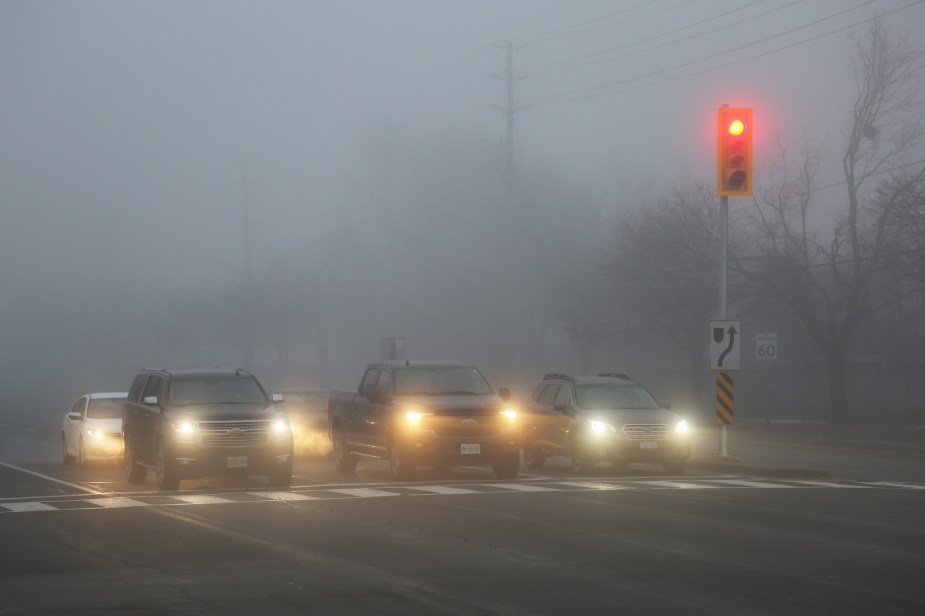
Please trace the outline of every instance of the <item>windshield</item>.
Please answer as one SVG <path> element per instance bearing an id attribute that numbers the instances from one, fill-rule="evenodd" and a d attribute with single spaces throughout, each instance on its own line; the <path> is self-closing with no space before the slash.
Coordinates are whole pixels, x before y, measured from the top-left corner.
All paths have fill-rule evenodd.
<path id="1" fill-rule="evenodd" d="M 123 418 L 123 404 L 124 398 L 105 398 L 101 399 L 91 399 L 87 411 L 87 417 L 91 418 L 106 419 Z"/>
<path id="2" fill-rule="evenodd" d="M 401 394 L 488 394 L 492 393 L 491 387 L 479 371 L 471 367 L 409 367 L 395 370 L 394 375 L 395 392 Z"/>
<path id="3" fill-rule="evenodd" d="M 170 390 L 170 403 L 174 405 L 199 404 L 257 404 L 264 405 L 269 402 L 255 379 L 244 377 L 223 378 L 178 379 L 172 382 Z"/>
<path id="4" fill-rule="evenodd" d="M 640 385 L 632 383 L 603 383 L 597 384 L 576 385 L 577 404 L 580 408 L 597 409 L 660 409 L 658 402 Z"/>

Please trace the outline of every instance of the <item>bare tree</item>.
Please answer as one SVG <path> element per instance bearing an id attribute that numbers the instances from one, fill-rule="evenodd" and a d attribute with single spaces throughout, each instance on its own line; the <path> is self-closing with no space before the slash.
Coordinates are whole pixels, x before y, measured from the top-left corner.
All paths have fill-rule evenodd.
<path id="1" fill-rule="evenodd" d="M 922 284 L 911 284 L 906 269 L 901 267 L 901 230 L 896 221 L 916 203 L 910 197 L 925 178 L 925 170 L 909 171 L 908 157 L 921 132 L 914 113 L 918 82 L 919 56 L 907 39 L 893 36 L 879 19 L 873 21 L 865 37 L 853 40 L 853 62 L 856 90 L 842 163 L 845 180 L 843 198 L 831 204 L 820 200 L 823 193 L 814 186 L 822 154 L 821 149 L 805 148 L 798 169 L 792 170 L 781 147 L 779 181 L 760 196 L 751 221 L 752 240 L 747 252 L 738 252 L 733 265 L 758 291 L 767 293 L 793 311 L 824 358 L 827 367 L 831 417 L 843 421 L 847 408 L 847 367 L 851 342 L 863 320 L 922 291 Z M 818 209 L 834 205 L 840 209 L 831 233 L 812 223 Z"/>

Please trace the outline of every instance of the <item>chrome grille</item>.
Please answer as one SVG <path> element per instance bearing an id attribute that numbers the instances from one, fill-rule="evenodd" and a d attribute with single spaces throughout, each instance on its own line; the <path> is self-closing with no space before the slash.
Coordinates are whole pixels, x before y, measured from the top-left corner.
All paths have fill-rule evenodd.
<path id="1" fill-rule="evenodd" d="M 455 438 L 477 438 L 497 435 L 499 428 L 499 420 L 500 416 L 497 409 L 467 409 L 451 411 L 437 411 L 431 416 L 426 417 L 425 428 L 432 430 L 438 437 Z"/>
<path id="2" fill-rule="evenodd" d="M 229 421 L 206 421 L 198 423 L 203 445 L 222 447 L 244 447 L 262 445 L 268 443 L 270 430 L 270 422 L 265 420 L 233 420 Z"/>
<path id="3" fill-rule="evenodd" d="M 642 440 L 662 440 L 668 438 L 670 431 L 669 426 L 662 424 L 625 424 L 622 429 L 624 434 L 628 439 L 637 441 Z"/>

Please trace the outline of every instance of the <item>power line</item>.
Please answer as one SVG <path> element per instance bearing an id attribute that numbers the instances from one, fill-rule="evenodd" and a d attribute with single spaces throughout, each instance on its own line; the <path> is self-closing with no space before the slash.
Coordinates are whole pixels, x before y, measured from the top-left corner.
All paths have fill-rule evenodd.
<path id="1" fill-rule="evenodd" d="M 519 43 L 532 39 L 537 39 L 544 36 L 578 28 L 601 21 L 633 11 L 639 8 L 643 8 L 661 1 L 662 0 L 650 0 L 640 4 L 624 9 L 610 13 L 578 23 L 540 32 L 530 35 L 526 35 L 512 39 L 512 42 Z M 532 42 L 537 44 L 557 39 L 540 39 Z M 585 33 L 584 31 L 574 33 L 566 36 L 574 36 Z M 566 37 L 557 37 L 561 39 Z"/>
<path id="2" fill-rule="evenodd" d="M 537 98 L 526 102 L 536 106 L 542 106 L 589 99 L 631 91 L 729 67 L 792 48 L 853 28 L 877 18 L 870 17 L 850 25 L 791 44 L 723 64 L 660 80 L 623 88 L 590 94 L 590 93 L 672 71 L 728 54 L 798 31 L 874 3 L 879 0 L 870 0 L 856 6 L 775 35 L 702 58 L 664 69 L 606 84 Z M 911 4 L 880 14 L 884 16 L 921 4 L 924 0 L 917 0 Z"/>

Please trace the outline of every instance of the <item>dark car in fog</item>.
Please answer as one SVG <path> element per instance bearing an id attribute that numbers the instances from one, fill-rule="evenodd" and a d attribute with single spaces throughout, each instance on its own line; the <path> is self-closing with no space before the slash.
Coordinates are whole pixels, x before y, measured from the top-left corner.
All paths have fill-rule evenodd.
<path id="1" fill-rule="evenodd" d="M 595 376 L 572 376 L 565 374 L 547 374 L 532 393 L 524 413 L 523 454 L 527 467 L 535 469 L 542 468 L 548 456 L 569 456 L 574 471 L 586 471 L 601 461 L 609 462 L 617 469 L 634 462 L 659 462 L 669 474 L 682 474 L 691 451 L 689 427 L 685 420 L 661 404 L 641 385 L 626 375 L 613 373 Z"/>

